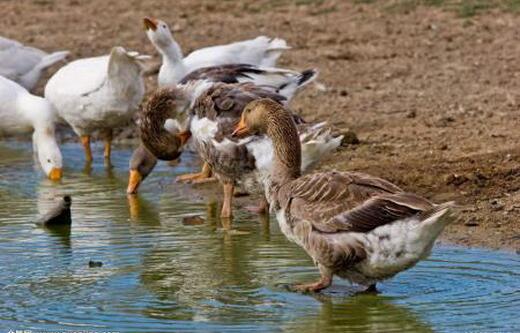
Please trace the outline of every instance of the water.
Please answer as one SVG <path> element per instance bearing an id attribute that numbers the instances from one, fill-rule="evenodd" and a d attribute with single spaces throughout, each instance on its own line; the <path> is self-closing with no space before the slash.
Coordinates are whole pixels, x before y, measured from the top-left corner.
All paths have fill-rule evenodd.
<path id="1" fill-rule="evenodd" d="M 214 195 L 201 194 L 190 187 L 171 183 L 174 174 L 192 171 L 194 163 L 190 157 L 174 168 L 162 163 L 144 184 L 137 199 L 129 201 L 125 194 L 128 159 L 132 150 L 122 147 L 114 150 L 113 167 L 109 172 L 100 161 L 85 170 L 81 148 L 75 144 L 67 144 L 62 148 L 66 159 L 65 178 L 60 185 L 44 179 L 33 166 L 29 143 L 9 143 L 0 145 L 0 332 L 12 330 L 82 330 L 130 332 L 177 332 L 181 331 L 220 332 L 246 331 L 259 332 L 492 332 L 517 332 L 520 328 L 520 256 L 511 253 L 443 246 L 435 247 L 430 259 L 380 285 L 380 295 L 359 295 L 356 288 L 337 278 L 332 288 L 317 295 L 306 295 L 289 292 L 286 287 L 290 283 L 309 281 L 319 276 L 305 253 L 284 238 L 274 220 L 269 222 L 239 211 L 231 232 L 227 231 L 210 213 L 216 206 L 206 204 Z M 73 226 L 70 232 L 50 231 L 33 226 L 34 219 L 48 207 L 53 197 L 69 193 L 73 198 Z M 184 225 L 181 217 L 198 213 L 207 219 L 202 225 Z M 102 261 L 103 267 L 89 269 L 88 260 Z M 99 145 L 93 150 L 98 162 L 103 154 Z"/>

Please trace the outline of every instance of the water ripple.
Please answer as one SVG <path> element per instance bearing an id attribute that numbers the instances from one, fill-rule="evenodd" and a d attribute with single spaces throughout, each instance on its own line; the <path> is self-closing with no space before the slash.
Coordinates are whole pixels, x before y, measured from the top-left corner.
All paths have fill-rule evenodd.
<path id="1" fill-rule="evenodd" d="M 250 215 L 240 212 L 234 222 L 235 233 L 222 230 L 219 220 L 208 215 L 207 198 L 192 188 L 172 184 L 173 175 L 192 170 L 194 162 L 188 156 L 182 164 L 174 168 L 162 163 L 145 183 L 139 196 L 127 198 L 124 192 L 127 174 L 126 167 L 131 150 L 122 148 L 114 150 L 113 168 L 107 170 L 101 160 L 85 169 L 78 144 L 66 144 L 62 153 L 67 156 L 64 180 L 58 184 L 45 180 L 35 170 L 26 144 L 14 142 L 0 149 L 0 155 L 8 156 L 0 162 L 0 290 L 5 297 L 0 298 L 0 326 L 10 329 L 83 329 L 114 330 L 122 332 L 237 331 L 268 332 L 298 331 L 303 332 L 446 332 L 499 330 L 512 332 L 520 326 L 520 319 L 516 314 L 520 304 L 520 256 L 511 253 L 453 247 L 435 247 L 430 259 L 380 285 L 381 295 L 354 295 L 358 288 L 338 279 L 330 289 L 317 295 L 305 295 L 288 292 L 286 285 L 317 278 L 318 274 L 308 257 L 296 246 L 287 241 L 274 221 L 261 223 Z M 73 195 L 73 227 L 69 230 L 55 231 L 37 228 L 33 224 L 34 218 L 51 206 L 53 198 L 66 193 Z M 182 217 L 197 214 L 207 217 L 205 223 L 193 226 L 181 224 Z M 103 267 L 89 268 L 89 260 L 102 261 Z M 93 153 L 99 159 L 103 147 L 96 145 Z"/>

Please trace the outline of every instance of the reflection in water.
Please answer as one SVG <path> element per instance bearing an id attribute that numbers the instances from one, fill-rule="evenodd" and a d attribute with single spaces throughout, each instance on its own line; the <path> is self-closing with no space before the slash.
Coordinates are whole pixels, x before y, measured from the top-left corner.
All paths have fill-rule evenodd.
<path id="1" fill-rule="evenodd" d="M 52 237 L 61 244 L 63 249 L 66 251 L 70 250 L 71 246 L 71 227 L 68 225 L 60 225 L 56 226 L 48 227 L 43 227 L 44 230 Z"/>
<path id="2" fill-rule="evenodd" d="M 328 332 L 413 332 L 489 330 L 513 331 L 520 323 L 516 311 L 520 307 L 519 256 L 506 253 L 450 247 L 436 247 L 431 259 L 379 286 L 381 295 L 353 295 L 357 289 L 338 279 L 331 289 L 317 295 L 306 295 L 288 292 L 285 285 L 316 278 L 317 272 L 308 257 L 297 247 L 286 240 L 273 219 L 259 218 L 238 210 L 232 228 L 218 218 L 218 189 L 214 191 L 210 187 L 200 190 L 173 182 L 174 174 L 189 172 L 195 163 L 188 157 L 174 168 L 160 163 L 141 188 L 138 196 L 126 196 L 127 162 L 132 149 L 117 149 L 112 156 L 112 169 L 106 170 L 102 159 L 91 164 L 89 174 L 83 171 L 83 153 L 78 144 L 63 145 L 66 166 L 63 180 L 59 183 L 49 181 L 34 171 L 27 144 L 12 143 L 6 148 L 0 145 L 0 267 L 0 289 L 5 297 L 0 297 L 0 327 L 40 330 L 114 330 L 122 332 L 237 331 L 270 332 L 277 331 Z M 52 200 L 65 194 L 73 196 L 71 230 L 39 229 L 33 225 L 35 217 L 47 209 Z M 203 223 L 182 223 L 183 217 L 201 215 Z M 103 267 L 89 267 L 90 260 L 103 262 Z M 101 156 L 102 144 L 93 148 L 101 151 L 94 156 Z"/>
<path id="3" fill-rule="evenodd" d="M 378 333 L 403 332 L 434 332 L 431 327 L 416 316 L 404 307 L 393 304 L 391 299 L 379 296 L 363 295 L 358 295 L 347 298 L 341 298 L 337 300 L 329 297 L 316 297 L 321 304 L 320 308 L 316 315 L 312 315 L 289 323 L 284 327 L 285 330 L 305 333 L 310 332 L 343 332 L 346 327 L 355 332 Z"/>

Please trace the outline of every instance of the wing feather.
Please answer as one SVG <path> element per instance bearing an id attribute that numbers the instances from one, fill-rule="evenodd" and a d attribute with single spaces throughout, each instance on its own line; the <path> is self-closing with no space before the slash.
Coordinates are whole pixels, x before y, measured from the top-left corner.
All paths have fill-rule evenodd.
<path id="1" fill-rule="evenodd" d="M 327 172 L 304 176 L 291 183 L 290 187 L 281 189 L 282 200 L 286 200 L 289 206 L 290 214 L 297 220 L 310 222 L 315 230 L 326 233 L 342 232 L 346 231 L 367 232 L 381 225 L 405 218 L 431 208 L 432 204 L 425 199 L 415 195 L 403 192 L 399 187 L 385 180 L 361 173 L 351 172 Z"/>

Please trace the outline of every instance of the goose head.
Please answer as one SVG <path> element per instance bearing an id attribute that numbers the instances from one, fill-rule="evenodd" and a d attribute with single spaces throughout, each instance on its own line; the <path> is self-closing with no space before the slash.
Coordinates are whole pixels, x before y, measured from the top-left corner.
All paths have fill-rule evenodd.
<path id="1" fill-rule="evenodd" d="M 163 160 L 175 160 L 180 156 L 183 146 L 189 138 L 190 134 L 185 125 L 181 125 L 177 119 L 184 113 L 189 102 L 185 95 L 179 90 L 175 88 L 166 88 L 158 91 L 151 96 L 141 111 L 139 122 L 139 130 L 142 143 L 147 150 L 157 158 Z"/>
<path id="2" fill-rule="evenodd" d="M 242 112 L 240 120 L 233 131 L 232 136 L 238 137 L 242 137 L 247 135 L 260 134 L 266 134 L 267 130 L 267 124 L 268 120 L 269 108 L 265 106 L 267 105 L 262 103 L 258 103 L 258 101 L 263 101 L 261 100 L 251 102 L 247 105 Z"/>
<path id="3" fill-rule="evenodd" d="M 127 194 L 136 194 L 141 183 L 151 172 L 154 168 L 157 163 L 157 158 L 153 154 L 149 152 L 142 143 L 137 149 L 135 149 L 131 157 L 130 162 L 129 168 L 130 168 L 129 174 L 129 178 L 127 190 Z"/>
<path id="4" fill-rule="evenodd" d="M 143 21 L 147 36 L 152 43 L 160 49 L 165 47 L 172 43 L 173 38 L 170 30 L 167 24 L 163 21 L 155 18 L 149 17 L 144 17 Z"/>
<path id="5" fill-rule="evenodd" d="M 265 134 L 272 140 L 275 159 L 272 174 L 275 174 L 277 181 L 284 181 L 299 177 L 301 173 L 301 145 L 294 119 L 290 111 L 271 99 L 263 98 L 251 102 L 244 108 L 239 122 L 233 131 L 232 136 L 241 136 L 249 134 Z"/>
<path id="6" fill-rule="evenodd" d="M 44 173 L 52 180 L 59 180 L 62 176 L 62 156 L 56 140 L 53 126 L 47 126 L 49 127 L 39 128 L 34 131 L 33 140 L 37 152 L 37 156 Z"/>

